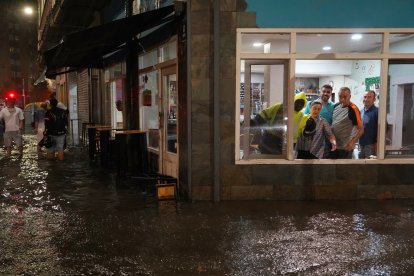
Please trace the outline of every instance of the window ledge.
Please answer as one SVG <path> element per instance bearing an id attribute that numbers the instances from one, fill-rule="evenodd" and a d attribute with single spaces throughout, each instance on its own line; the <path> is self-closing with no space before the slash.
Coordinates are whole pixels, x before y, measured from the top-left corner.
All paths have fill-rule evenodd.
<path id="1" fill-rule="evenodd" d="M 265 159 L 243 160 L 239 160 L 235 161 L 235 165 L 249 165 L 272 164 L 288 164 L 292 165 L 301 164 L 327 165 L 344 164 L 404 164 L 414 164 L 414 158 L 389 158 L 380 160 L 376 159 L 324 159 L 306 160 L 300 159 L 289 161 L 291 160 L 279 159 Z"/>

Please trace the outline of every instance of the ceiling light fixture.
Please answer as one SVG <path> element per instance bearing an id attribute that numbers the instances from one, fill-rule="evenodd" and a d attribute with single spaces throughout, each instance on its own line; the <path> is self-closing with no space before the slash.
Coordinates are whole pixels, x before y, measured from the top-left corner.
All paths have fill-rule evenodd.
<path id="1" fill-rule="evenodd" d="M 324 51 L 328 51 L 332 49 L 331 46 L 325 46 L 322 48 Z"/>
<path id="2" fill-rule="evenodd" d="M 253 44 L 254 47 L 259 47 L 263 46 L 263 43 L 259 42 L 256 42 L 254 43 Z"/>
<path id="3" fill-rule="evenodd" d="M 353 34 L 351 38 L 353 40 L 360 40 L 362 37 L 362 35 L 360 34 Z"/>

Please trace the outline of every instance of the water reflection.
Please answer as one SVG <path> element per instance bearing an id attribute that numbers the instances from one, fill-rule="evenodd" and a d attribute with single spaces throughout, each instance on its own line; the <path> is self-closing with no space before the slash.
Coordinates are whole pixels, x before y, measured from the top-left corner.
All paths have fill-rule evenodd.
<path id="1" fill-rule="evenodd" d="M 195 203 L 167 201 L 157 203 L 153 198 L 142 193 L 137 182 L 131 181 L 118 185 L 112 171 L 104 170 L 98 164 L 89 162 L 85 153 L 78 149 L 70 149 L 64 162 L 50 162 L 36 155 L 34 147 L 25 147 L 24 156 L 20 159 L 15 156 L 7 159 L 0 155 L 0 275 L 252 275 L 414 275 L 414 201 L 367 201 L 351 202 L 347 201 L 291 202 L 224 202 L 217 204 L 206 202 Z M 31 137 L 25 137 L 27 143 Z"/>

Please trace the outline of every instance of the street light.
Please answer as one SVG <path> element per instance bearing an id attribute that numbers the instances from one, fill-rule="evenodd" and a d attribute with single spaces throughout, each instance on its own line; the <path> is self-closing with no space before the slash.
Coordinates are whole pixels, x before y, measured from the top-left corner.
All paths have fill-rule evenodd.
<path id="1" fill-rule="evenodd" d="M 27 15 L 32 15 L 33 13 L 33 8 L 28 6 L 26 6 L 25 8 L 24 6 L 23 12 Z"/>
<path id="2" fill-rule="evenodd" d="M 22 93 L 23 105 L 23 109 L 25 108 L 26 102 L 26 94 L 27 96 L 25 89 L 25 77 L 23 77 L 22 80 Z M 23 13 L 28 16 L 31 17 L 33 15 L 34 11 L 32 7 L 30 6 L 25 6 L 23 9 Z M 29 81 L 28 84 L 29 86 Z"/>

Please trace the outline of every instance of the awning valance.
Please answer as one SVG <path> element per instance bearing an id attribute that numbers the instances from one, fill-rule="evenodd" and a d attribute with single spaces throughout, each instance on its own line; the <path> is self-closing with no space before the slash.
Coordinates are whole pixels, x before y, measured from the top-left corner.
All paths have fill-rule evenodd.
<path id="1" fill-rule="evenodd" d="M 101 68 L 110 60 L 116 57 L 122 56 L 125 51 L 125 43 L 144 31 L 148 31 L 148 34 L 138 39 L 138 45 L 141 47 L 148 47 L 158 42 L 161 42 L 171 36 L 176 32 L 176 16 L 173 14 L 174 10 L 174 6 L 168 6 L 166 7 L 139 14 L 94 27 L 78 32 L 72 33 L 63 37 L 62 42 L 44 53 L 44 59 L 47 67 L 46 76 L 50 77 L 57 74 L 57 69 L 64 67 L 79 68 Z"/>

